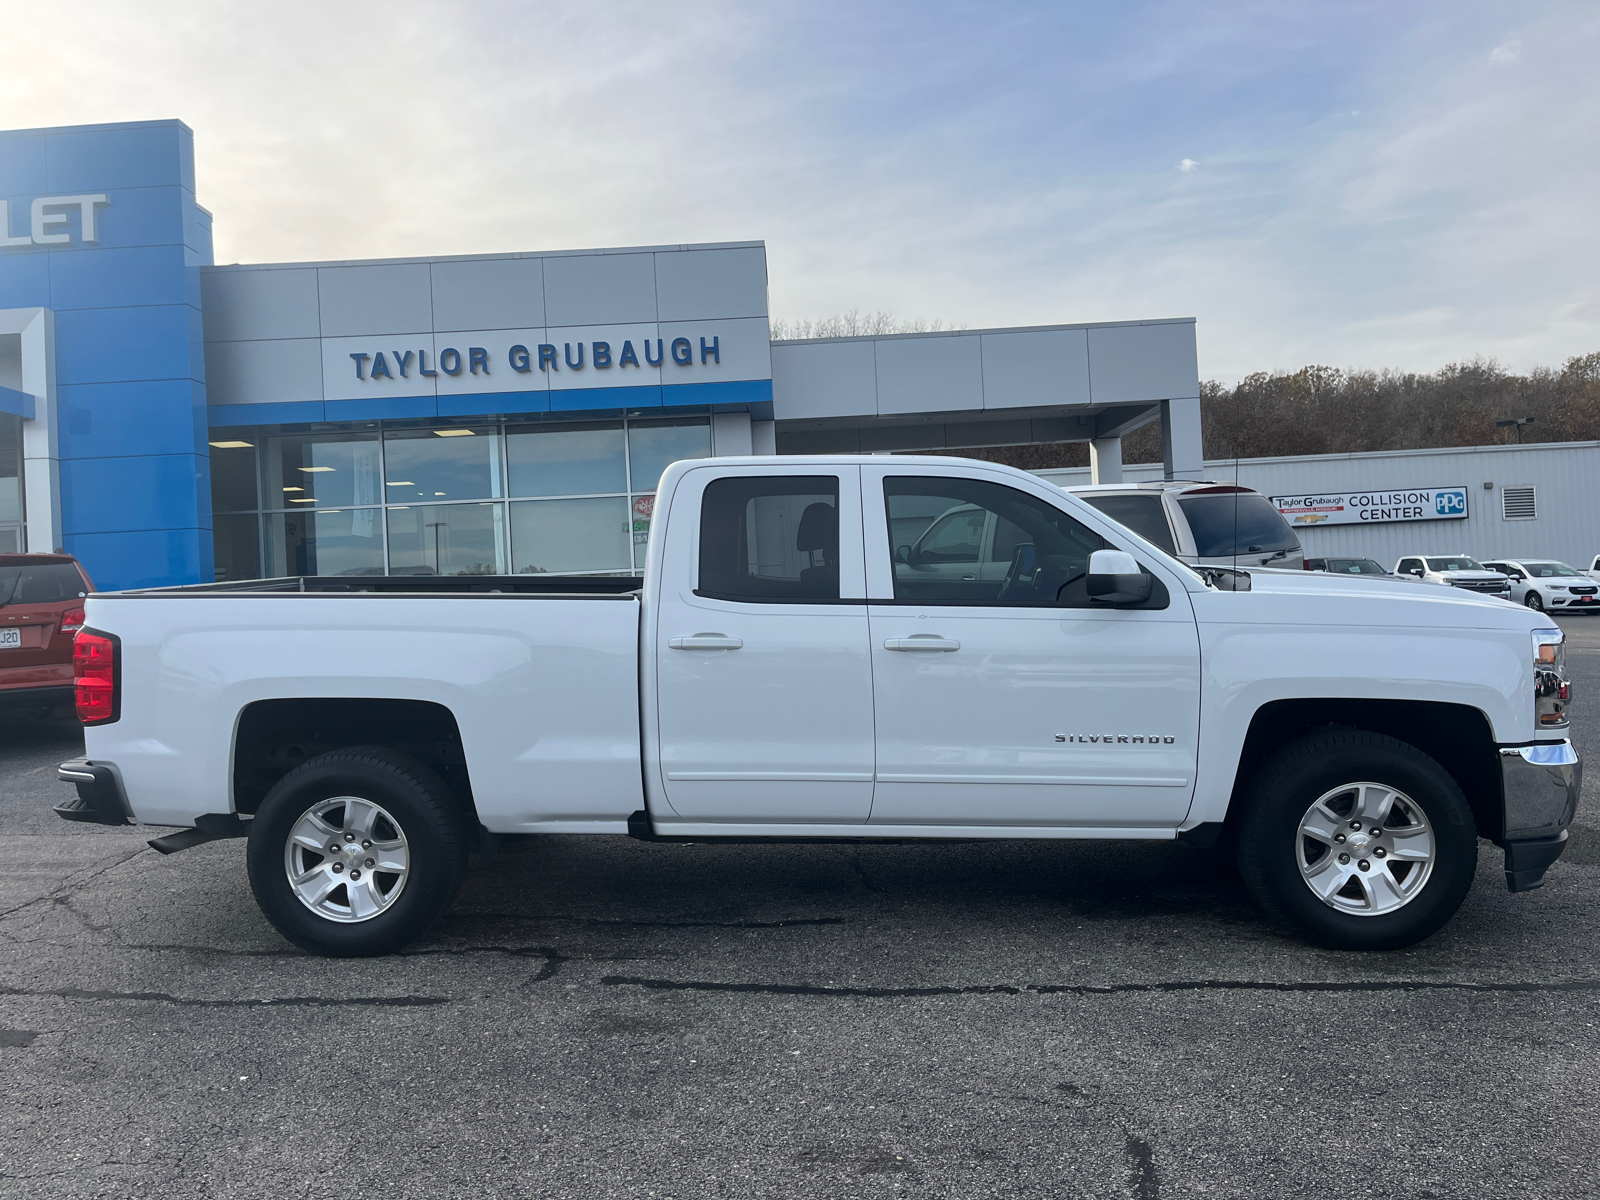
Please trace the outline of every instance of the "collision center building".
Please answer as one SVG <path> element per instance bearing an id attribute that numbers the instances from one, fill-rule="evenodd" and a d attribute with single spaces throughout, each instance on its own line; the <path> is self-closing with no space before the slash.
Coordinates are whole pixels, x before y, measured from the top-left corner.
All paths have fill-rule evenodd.
<path id="1" fill-rule="evenodd" d="M 1202 470 L 1194 320 L 1135 321 L 771 343 L 764 243 L 748 242 L 285 264 L 213 265 L 211 216 L 196 200 L 193 133 L 179 121 L 0 132 L 0 551 L 67 549 L 105 589 L 294 574 L 633 572 L 641 567 L 657 479 L 675 458 L 754 453 L 933 450 L 1065 441 L 1090 442 L 1097 480 L 1121 479 L 1120 437 L 1159 420 L 1168 477 Z"/>

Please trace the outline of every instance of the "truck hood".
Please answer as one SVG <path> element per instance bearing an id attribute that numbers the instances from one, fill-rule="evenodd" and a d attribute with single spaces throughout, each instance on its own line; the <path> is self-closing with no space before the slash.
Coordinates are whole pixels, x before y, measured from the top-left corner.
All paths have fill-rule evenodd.
<path id="1" fill-rule="evenodd" d="M 1552 628 L 1550 617 L 1494 596 L 1438 586 L 1419 587 L 1405 580 L 1367 576 L 1341 576 L 1320 572 L 1250 569 L 1251 591 L 1191 593 L 1202 619 L 1244 620 L 1315 625 L 1397 626 L 1512 629 Z"/>

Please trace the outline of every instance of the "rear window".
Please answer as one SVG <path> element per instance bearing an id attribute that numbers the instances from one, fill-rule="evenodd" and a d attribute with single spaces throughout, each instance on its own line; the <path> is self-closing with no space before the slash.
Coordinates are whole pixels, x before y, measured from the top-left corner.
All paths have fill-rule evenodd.
<path id="1" fill-rule="evenodd" d="M 1091 494 L 1077 496 L 1102 513 L 1170 554 L 1177 553 L 1159 494 Z"/>
<path id="2" fill-rule="evenodd" d="M 49 563 L 29 565 L 0 566 L 0 604 L 41 604 L 76 599 L 87 591 L 84 582 L 76 567 L 69 563 Z"/>
<path id="3" fill-rule="evenodd" d="M 1254 491 L 1182 496 L 1178 502 L 1191 528 L 1199 557 L 1219 557 L 1245 553 L 1291 551 L 1301 548 L 1297 538 L 1279 511 L 1264 497 Z"/>

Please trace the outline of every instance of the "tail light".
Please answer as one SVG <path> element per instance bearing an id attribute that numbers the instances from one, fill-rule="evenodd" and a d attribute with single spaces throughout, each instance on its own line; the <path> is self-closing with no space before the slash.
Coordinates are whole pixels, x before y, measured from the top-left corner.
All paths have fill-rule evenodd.
<path id="1" fill-rule="evenodd" d="M 60 631 L 64 633 L 75 633 L 83 628 L 85 621 L 85 610 L 81 607 L 67 610 L 61 617 Z"/>
<path id="2" fill-rule="evenodd" d="M 75 636 L 73 659 L 75 683 L 75 706 L 80 721 L 85 725 L 98 725 L 112 722 L 118 719 L 120 682 L 117 658 L 118 646 L 115 638 L 81 629 Z"/>

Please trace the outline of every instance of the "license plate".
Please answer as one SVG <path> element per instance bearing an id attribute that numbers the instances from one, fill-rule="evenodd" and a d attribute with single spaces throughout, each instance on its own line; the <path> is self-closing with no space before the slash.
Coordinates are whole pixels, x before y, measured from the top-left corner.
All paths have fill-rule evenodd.
<path id="1" fill-rule="evenodd" d="M 0 628 L 0 649 L 21 648 L 21 628 L 11 627 L 13 628 Z"/>

